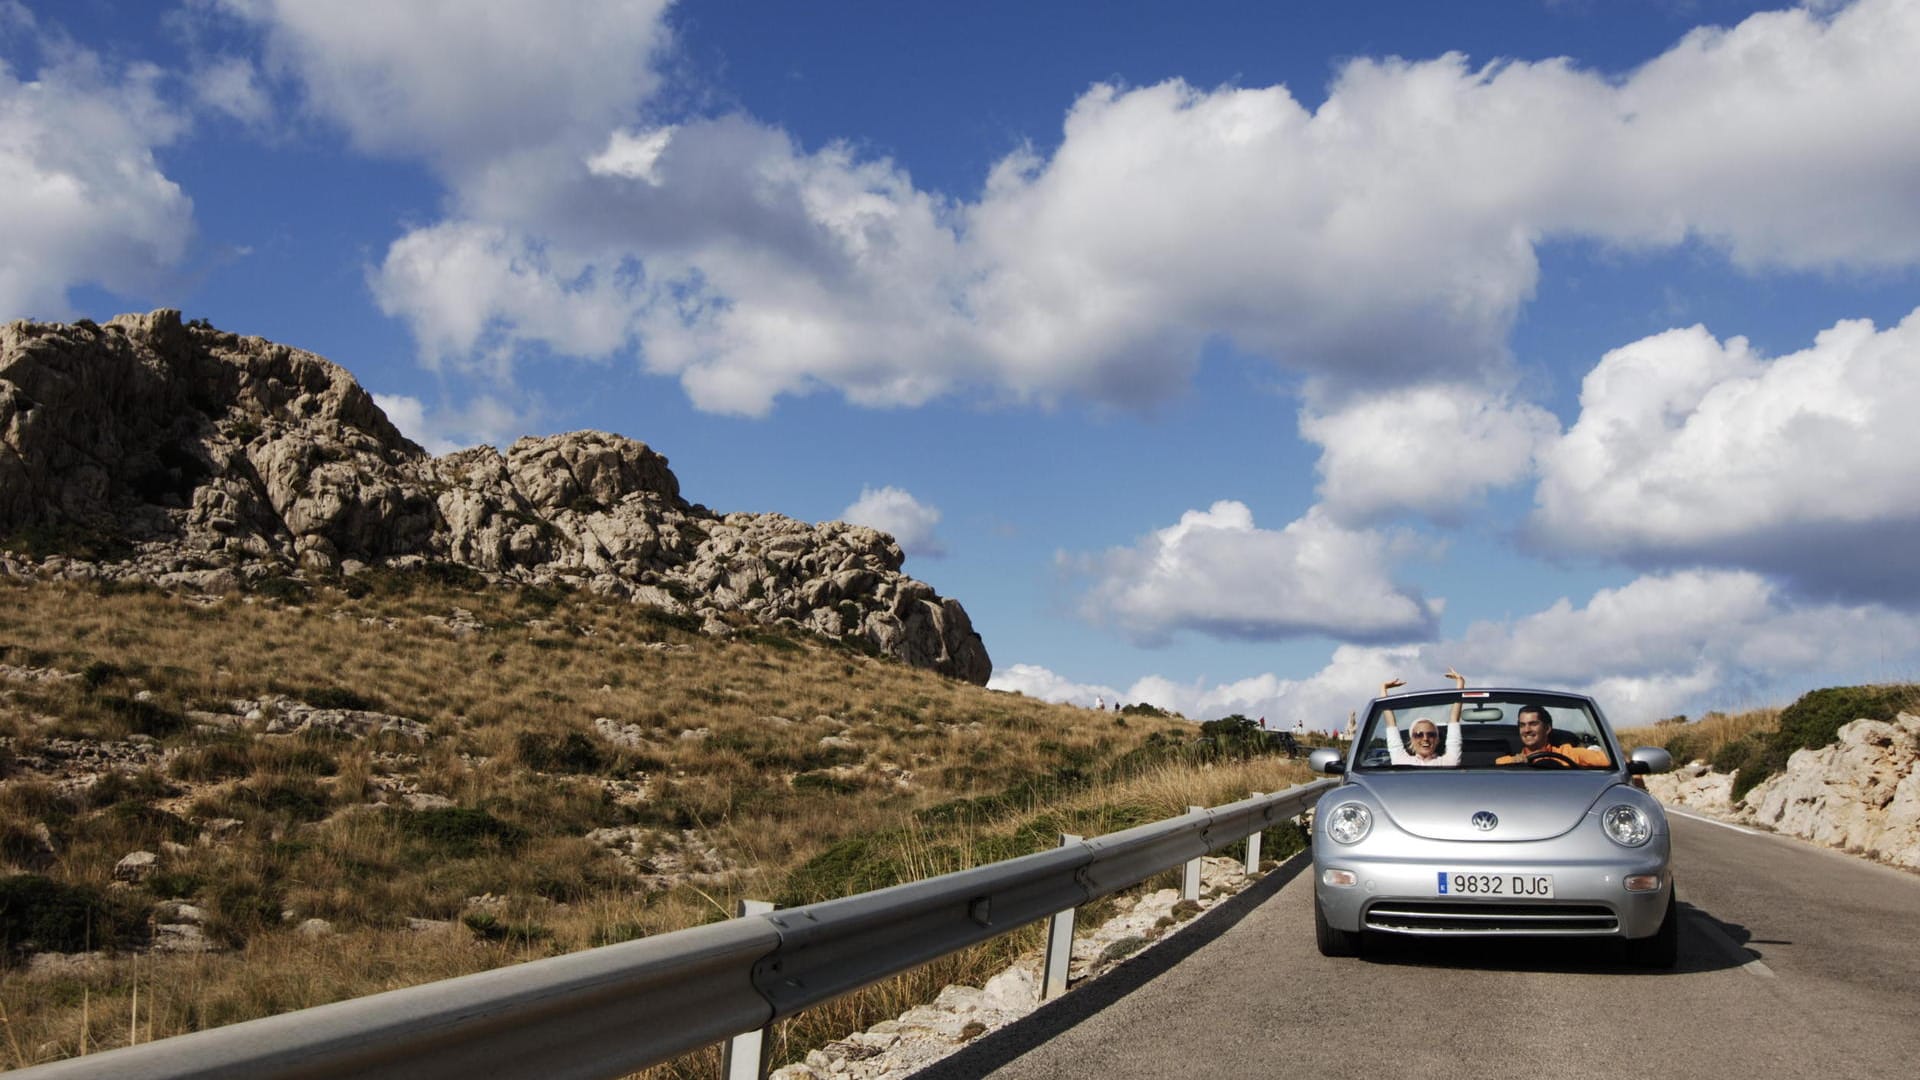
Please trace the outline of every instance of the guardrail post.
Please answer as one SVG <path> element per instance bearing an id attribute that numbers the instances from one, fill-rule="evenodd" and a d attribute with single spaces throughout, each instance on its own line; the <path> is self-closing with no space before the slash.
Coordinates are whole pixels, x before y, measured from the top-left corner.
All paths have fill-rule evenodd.
<path id="1" fill-rule="evenodd" d="M 722 1075 L 727 1080 L 762 1080 L 766 1073 L 767 1029 L 762 1028 L 733 1036 L 724 1046 Z M 740 900 L 737 906 L 737 918 L 770 913 L 777 907 L 773 902 L 755 900 Z"/>
<path id="2" fill-rule="evenodd" d="M 1182 894 L 1182 899 L 1197 901 L 1200 895 L 1201 881 L 1201 865 L 1202 859 L 1197 857 L 1184 864 Z M 1207 808 L 1200 806 L 1189 806 L 1187 811 L 1191 814 L 1203 811 Z"/>
<path id="3" fill-rule="evenodd" d="M 1050 917 L 1045 955 L 1040 1000 L 1044 1002 L 1055 998 L 1066 992 L 1072 949 L 1076 909 L 1069 908 Z M 1060 846 L 1065 847 L 1083 841 L 1081 836 L 1062 833 Z"/>
<path id="4" fill-rule="evenodd" d="M 1245 873 L 1250 877 L 1257 873 L 1260 863 L 1263 830 L 1257 829 L 1248 835 L 1246 842 Z M 1250 798 L 1262 798 L 1268 793 L 1255 791 L 1250 793 Z"/>

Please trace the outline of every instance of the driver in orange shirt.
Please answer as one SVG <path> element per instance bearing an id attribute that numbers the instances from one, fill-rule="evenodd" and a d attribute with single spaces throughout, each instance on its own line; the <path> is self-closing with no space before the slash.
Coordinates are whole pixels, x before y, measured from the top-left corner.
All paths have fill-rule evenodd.
<path id="1" fill-rule="evenodd" d="M 1517 725 L 1522 747 L 1519 753 L 1501 757 L 1495 760 L 1496 765 L 1541 763 L 1569 766 L 1608 766 L 1612 762 L 1602 748 L 1571 745 L 1556 746 L 1551 742 L 1552 722 L 1545 709 L 1537 705 L 1525 705 L 1517 715 Z"/>

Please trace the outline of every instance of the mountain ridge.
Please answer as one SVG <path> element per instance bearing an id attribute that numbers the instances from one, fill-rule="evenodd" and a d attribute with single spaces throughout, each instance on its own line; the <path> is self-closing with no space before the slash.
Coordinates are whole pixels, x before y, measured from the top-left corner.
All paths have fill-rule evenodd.
<path id="1" fill-rule="evenodd" d="M 963 605 L 902 572 L 905 555 L 892 536 L 842 521 L 812 525 L 775 513 L 718 513 L 684 498 L 666 457 L 639 441 L 595 430 L 519 439 L 503 452 L 486 445 L 436 457 L 405 437 L 344 367 L 303 349 L 182 320 L 178 310 L 160 309 L 99 324 L 16 321 L 0 327 L 0 537 L 12 537 L 11 572 L 21 576 L 95 577 L 222 593 L 277 578 L 348 579 L 379 567 L 406 571 L 446 565 L 503 583 L 579 588 L 697 618 L 710 635 L 752 625 L 797 627 L 982 686 L 992 662 Z"/>

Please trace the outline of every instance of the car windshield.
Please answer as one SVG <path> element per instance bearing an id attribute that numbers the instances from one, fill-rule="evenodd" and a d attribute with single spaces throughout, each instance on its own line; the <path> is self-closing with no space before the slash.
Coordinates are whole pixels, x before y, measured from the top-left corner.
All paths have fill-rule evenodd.
<path id="1" fill-rule="evenodd" d="M 1613 769 L 1614 757 L 1600 718 L 1585 699 L 1524 692 L 1467 690 L 1405 695 L 1376 701 L 1359 733 L 1360 750 L 1355 767 L 1362 769 L 1409 769 L 1433 766 L 1465 768 L 1536 768 Z M 1456 706 L 1460 709 L 1457 753 L 1452 720 Z"/>

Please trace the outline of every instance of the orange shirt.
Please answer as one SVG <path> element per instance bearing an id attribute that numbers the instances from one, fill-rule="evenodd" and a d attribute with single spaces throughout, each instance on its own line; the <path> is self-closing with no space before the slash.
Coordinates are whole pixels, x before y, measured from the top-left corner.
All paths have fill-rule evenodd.
<path id="1" fill-rule="evenodd" d="M 1590 766 L 1607 766 L 1612 763 L 1604 750 L 1597 747 L 1586 747 L 1571 745 L 1556 745 L 1540 751 L 1518 753 L 1497 758 L 1495 764 L 1509 764 L 1524 763 L 1536 754 L 1555 753 L 1572 761 L 1575 765 Z"/>

